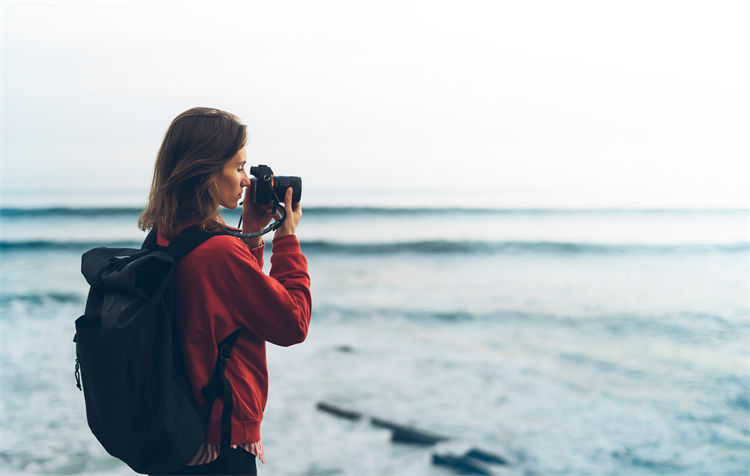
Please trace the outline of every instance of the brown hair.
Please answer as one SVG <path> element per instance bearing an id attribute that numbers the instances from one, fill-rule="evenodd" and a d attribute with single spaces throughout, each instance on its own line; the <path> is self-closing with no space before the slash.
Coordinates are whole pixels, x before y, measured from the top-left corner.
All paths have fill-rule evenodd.
<path id="1" fill-rule="evenodd" d="M 147 204 L 138 221 L 139 229 L 148 230 L 155 227 L 168 238 L 172 238 L 183 224 L 197 220 L 204 226 L 218 216 L 219 205 L 214 184 L 215 179 L 222 171 L 227 161 L 235 155 L 246 143 L 246 127 L 235 115 L 213 108 L 196 107 L 183 112 L 172 121 L 166 133 L 156 159 L 152 184 Z"/>

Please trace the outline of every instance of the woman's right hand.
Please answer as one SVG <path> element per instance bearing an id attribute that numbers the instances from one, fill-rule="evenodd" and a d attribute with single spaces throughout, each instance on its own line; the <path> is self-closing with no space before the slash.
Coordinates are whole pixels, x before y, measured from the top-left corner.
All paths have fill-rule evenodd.
<path id="1" fill-rule="evenodd" d="M 302 216 L 301 202 L 297 202 L 293 208 L 292 201 L 293 188 L 288 187 L 285 194 L 284 202 L 284 206 L 286 213 L 286 217 L 280 227 L 275 231 L 274 238 L 287 235 L 294 234 L 297 226 Z M 277 211 L 276 219 L 281 219 L 280 212 Z"/>

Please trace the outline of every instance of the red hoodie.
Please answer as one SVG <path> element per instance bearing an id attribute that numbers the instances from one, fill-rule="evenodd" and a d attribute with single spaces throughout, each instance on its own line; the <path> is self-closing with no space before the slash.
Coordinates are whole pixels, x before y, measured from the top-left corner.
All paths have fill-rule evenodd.
<path id="1" fill-rule="evenodd" d="M 307 262 L 295 235 L 286 235 L 273 240 L 270 276 L 262 271 L 264 245 L 251 250 L 241 239 L 231 236 L 221 235 L 210 238 L 178 262 L 176 278 L 178 302 L 177 310 L 186 366 L 193 392 L 199 403 L 203 404 L 201 389 L 210 381 L 218 353 L 217 344 L 238 328 L 242 329 L 225 372 L 234 392 L 231 445 L 260 441 L 260 425 L 267 399 L 268 381 L 265 347 L 265 341 L 282 346 L 288 346 L 302 342 L 306 338 L 311 315 L 310 277 L 307 272 Z M 220 437 L 222 402 L 219 397 L 215 401 L 207 435 L 207 442 L 220 444 Z M 156 243 L 165 247 L 169 242 L 160 234 Z"/>

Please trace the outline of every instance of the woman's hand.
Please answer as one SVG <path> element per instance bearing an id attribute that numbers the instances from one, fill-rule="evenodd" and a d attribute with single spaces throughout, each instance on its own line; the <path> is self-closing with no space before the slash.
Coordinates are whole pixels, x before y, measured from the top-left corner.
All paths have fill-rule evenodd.
<path id="1" fill-rule="evenodd" d="M 270 223 L 273 217 L 271 212 L 272 204 L 251 204 L 251 198 L 255 184 L 254 179 L 250 186 L 246 187 L 242 211 L 242 231 L 245 233 L 254 233 L 262 230 Z M 244 239 L 246 243 L 254 247 L 259 246 L 262 242 L 262 237 Z"/>
<path id="2" fill-rule="evenodd" d="M 302 216 L 301 202 L 298 202 L 292 207 L 292 200 L 293 188 L 288 187 L 285 194 L 284 202 L 284 206 L 286 213 L 286 217 L 282 225 L 275 231 L 274 238 L 287 235 L 294 234 L 297 226 Z M 276 219 L 281 219 L 278 211 Z"/>

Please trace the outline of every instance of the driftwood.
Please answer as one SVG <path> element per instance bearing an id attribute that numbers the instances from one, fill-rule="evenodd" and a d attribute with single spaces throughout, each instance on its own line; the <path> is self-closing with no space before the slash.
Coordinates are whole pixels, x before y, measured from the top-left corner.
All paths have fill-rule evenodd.
<path id="1" fill-rule="evenodd" d="M 392 432 L 391 441 L 400 443 L 404 443 L 426 445 L 433 445 L 441 441 L 447 440 L 448 437 L 436 434 L 409 426 L 402 425 L 371 416 L 370 420 L 373 425 L 384 428 L 390 429 Z M 338 417 L 350 420 L 358 420 L 363 416 L 360 412 L 344 409 L 325 402 L 318 402 L 316 407 L 320 410 L 331 414 Z"/>
<path id="2" fill-rule="evenodd" d="M 493 463 L 502 465 L 506 465 L 510 464 L 509 460 L 502 456 L 495 454 L 476 448 L 472 448 L 463 455 L 467 457 L 489 463 Z"/>
<path id="3" fill-rule="evenodd" d="M 317 408 L 323 411 L 334 415 L 339 417 L 351 420 L 359 420 L 362 416 L 362 414 L 358 412 L 342 409 L 333 405 L 323 402 L 317 402 Z"/>
<path id="4" fill-rule="evenodd" d="M 474 447 L 461 456 L 448 453 L 441 454 L 433 453 L 432 458 L 432 464 L 445 466 L 462 473 L 488 475 L 493 474 L 485 464 L 489 463 L 501 465 L 511 464 L 508 458 Z M 391 430 L 391 442 L 424 445 L 430 446 L 449 439 L 449 437 L 422 430 L 411 426 L 403 425 L 375 417 L 370 417 L 371 425 Z M 362 418 L 363 414 L 357 411 L 347 410 L 325 402 L 317 402 L 317 408 L 332 415 L 350 420 L 358 420 Z"/>
<path id="5" fill-rule="evenodd" d="M 401 443 L 428 445 L 433 445 L 441 441 L 449 440 L 448 437 L 436 434 L 410 426 L 406 426 L 387 421 L 379 418 L 371 417 L 370 421 L 373 425 L 389 429 L 392 431 L 391 441 Z"/>
<path id="6" fill-rule="evenodd" d="M 446 466 L 461 473 L 470 474 L 490 475 L 493 473 L 479 461 L 465 455 L 463 456 L 459 456 L 451 454 L 432 454 L 432 464 Z"/>

